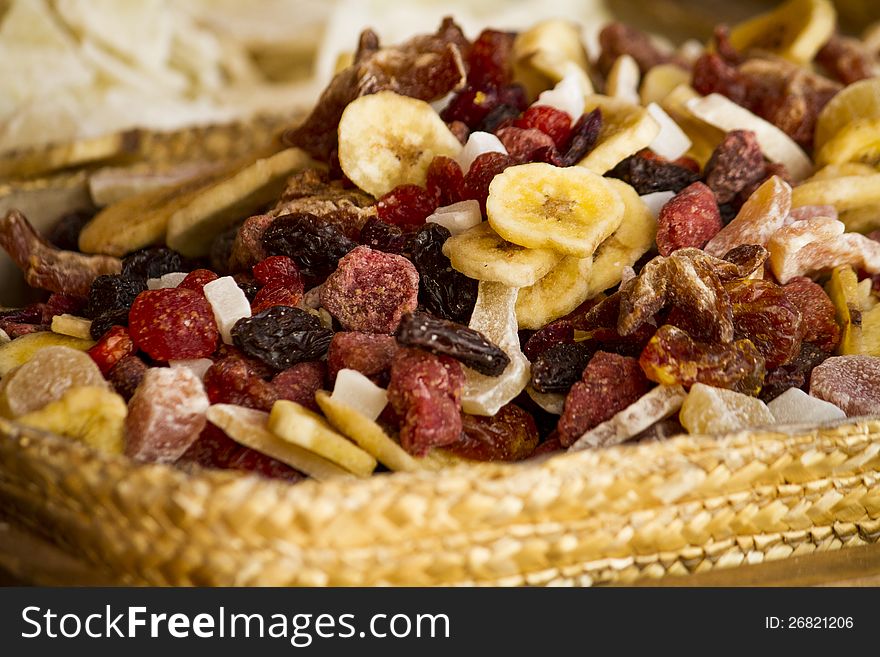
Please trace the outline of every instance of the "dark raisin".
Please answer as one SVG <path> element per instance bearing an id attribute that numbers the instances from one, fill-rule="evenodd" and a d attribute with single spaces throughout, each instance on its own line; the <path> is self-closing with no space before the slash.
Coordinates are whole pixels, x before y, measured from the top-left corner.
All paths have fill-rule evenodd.
<path id="1" fill-rule="evenodd" d="M 454 96 L 440 114 L 441 118 L 448 123 L 459 121 L 472 129 L 477 129 L 488 114 L 499 103 L 497 91 L 491 89 L 483 90 L 468 85 Z"/>
<path id="2" fill-rule="evenodd" d="M 629 184 L 635 188 L 639 195 L 660 191 L 671 191 L 678 192 L 699 180 L 700 176 L 687 168 L 662 159 L 647 157 L 637 154 L 622 161 L 605 175 L 619 179 Z"/>
<path id="3" fill-rule="evenodd" d="M 572 129 L 565 152 L 561 159 L 563 166 L 572 166 L 576 164 L 592 150 L 595 145 L 601 130 L 602 122 L 601 110 L 596 108 L 592 112 L 582 115 L 575 124 Z"/>
<path id="4" fill-rule="evenodd" d="M 722 222 L 725 226 L 729 223 L 735 218 L 738 213 L 738 208 L 734 205 L 728 203 L 726 204 L 721 204 L 718 206 Z"/>
<path id="5" fill-rule="evenodd" d="M 138 294 L 146 289 L 145 279 L 139 278 L 132 278 L 125 275 L 114 274 L 98 276 L 92 283 L 85 312 L 86 317 L 94 319 L 110 311 L 123 310 L 128 311 Z"/>
<path id="6" fill-rule="evenodd" d="M 767 402 L 771 401 L 790 388 L 794 387 L 802 389 L 808 387 L 811 371 L 829 357 L 829 353 L 816 345 L 805 341 L 801 346 L 800 353 L 792 362 L 767 372 L 759 397 L 762 401 Z"/>
<path id="7" fill-rule="evenodd" d="M 93 320 L 90 327 L 90 334 L 92 338 L 97 341 L 113 326 L 127 326 L 129 313 L 128 309 L 107 311 Z"/>
<path id="8" fill-rule="evenodd" d="M 512 105 L 504 103 L 498 105 L 488 112 L 478 127 L 480 131 L 493 133 L 504 123 L 515 119 L 520 115 L 520 110 Z"/>
<path id="9" fill-rule="evenodd" d="M 78 244 L 79 236 L 84 226 L 90 221 L 94 214 L 93 212 L 81 210 L 68 213 L 62 216 L 50 230 L 47 237 L 50 243 L 62 250 L 77 251 L 79 250 Z"/>
<path id="10" fill-rule="evenodd" d="M 218 234 L 213 240 L 211 244 L 209 256 L 210 264 L 210 269 L 220 274 L 225 274 L 229 271 L 230 265 L 230 260 L 235 242 L 240 226 L 236 225 Z"/>
<path id="11" fill-rule="evenodd" d="M 463 364 L 487 376 L 499 376 L 511 361 L 506 353 L 486 338 L 482 333 L 452 321 L 437 318 L 422 312 L 416 312 L 403 316 L 396 333 L 398 343 L 411 347 L 420 348 L 440 356 L 448 356 L 454 358 Z"/>
<path id="12" fill-rule="evenodd" d="M 186 271 L 188 267 L 180 253 L 164 247 L 142 249 L 126 256 L 123 260 L 123 267 L 122 274 L 131 278 L 158 278 L 167 273 Z"/>
<path id="13" fill-rule="evenodd" d="M 262 245 L 270 255 L 284 255 L 291 258 L 305 276 L 321 278 L 325 277 L 335 269 L 340 258 L 358 246 L 356 242 L 346 237 L 336 225 L 324 222 L 312 213 L 294 213 L 278 217 L 266 230 L 262 238 Z"/>
<path id="14" fill-rule="evenodd" d="M 246 354 L 260 360 L 276 370 L 284 370 L 300 362 L 319 359 L 326 353 L 333 335 L 331 330 L 323 328 L 318 318 L 303 310 L 286 306 L 273 306 L 251 317 L 239 320 L 232 328 L 233 342 Z"/>
<path id="15" fill-rule="evenodd" d="M 562 343 L 550 347 L 539 356 L 532 366 L 531 371 L 531 382 L 533 387 L 540 392 L 549 393 L 567 393 L 573 384 L 580 380 L 584 369 L 588 363 L 593 353 L 589 347 L 581 343 Z"/>
<path id="16" fill-rule="evenodd" d="M 233 277 L 238 287 L 243 291 L 249 302 L 253 302 L 261 287 L 261 285 L 251 276 L 244 274 L 237 274 Z"/>
<path id="17" fill-rule="evenodd" d="M 428 223 L 417 232 L 413 240 L 411 259 L 420 276 L 419 302 L 428 310 L 435 315 L 464 324 L 468 323 L 476 301 L 478 281 L 468 277 L 452 268 L 449 258 L 442 253 L 442 245 L 451 235 L 450 231 L 444 227 L 434 223 Z"/>
<path id="18" fill-rule="evenodd" d="M 360 238 L 360 243 L 373 249 L 394 254 L 400 254 L 405 252 L 413 234 L 404 232 L 400 227 L 386 223 L 377 218 L 370 218 L 361 229 Z"/>

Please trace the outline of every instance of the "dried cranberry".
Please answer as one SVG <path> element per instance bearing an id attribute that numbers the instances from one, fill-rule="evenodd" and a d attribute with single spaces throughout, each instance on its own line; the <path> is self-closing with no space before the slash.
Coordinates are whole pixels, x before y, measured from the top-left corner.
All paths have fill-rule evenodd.
<path id="1" fill-rule="evenodd" d="M 281 372 L 274 377 L 271 382 L 277 393 L 279 399 L 283 399 L 293 401 L 319 413 L 320 410 L 315 400 L 315 393 L 324 386 L 326 367 L 324 363 L 319 361 L 308 361 L 299 363 Z"/>
<path id="2" fill-rule="evenodd" d="M 563 166 L 573 166 L 581 160 L 592 150 L 596 143 L 602 127 L 602 116 L 601 109 L 597 108 L 588 113 L 581 115 L 573 127 L 564 153 L 561 158 Z"/>
<path id="3" fill-rule="evenodd" d="M 446 156 L 436 156 L 429 166 L 426 176 L 426 188 L 430 196 L 434 199 L 438 206 L 447 206 L 462 200 L 464 181 L 464 174 L 456 161 Z"/>
<path id="4" fill-rule="evenodd" d="M 573 118 L 566 112 L 554 107 L 543 105 L 533 105 L 526 110 L 521 117 L 514 122 L 514 126 L 525 129 L 537 129 L 551 137 L 557 148 L 563 150 L 568 144 L 572 131 L 572 124 Z"/>
<path id="5" fill-rule="evenodd" d="M 574 336 L 574 329 L 570 321 L 563 320 L 557 320 L 537 331 L 529 337 L 522 348 L 523 352 L 532 363 L 535 363 L 542 354 L 552 347 L 561 344 L 573 342 Z"/>
<path id="6" fill-rule="evenodd" d="M 377 214 L 379 219 L 387 223 L 399 226 L 405 229 L 413 229 L 423 224 L 426 217 L 436 209 L 437 205 L 435 198 L 419 185 L 405 184 L 396 187 L 377 200 Z"/>
<path id="7" fill-rule="evenodd" d="M 184 279 L 176 286 L 180 288 L 190 289 L 199 292 L 203 293 L 203 289 L 206 284 L 218 279 L 218 275 L 212 271 L 200 268 L 188 273 Z"/>
<path id="8" fill-rule="evenodd" d="M 225 467 L 229 469 L 247 472 L 271 479 L 279 479 L 292 484 L 306 478 L 303 474 L 286 464 L 262 453 L 249 448 L 245 448 L 231 457 Z"/>
<path id="9" fill-rule="evenodd" d="M 509 156 L 519 163 L 529 163 L 535 161 L 538 153 L 543 149 L 556 149 L 552 137 L 537 129 L 532 128 L 528 129 L 510 126 L 499 130 L 497 135 L 507 151 Z"/>
<path id="10" fill-rule="evenodd" d="M 333 337 L 329 346 L 327 362 L 328 368 L 328 377 L 331 382 L 335 380 L 336 376 L 341 369 L 353 369 L 370 378 L 380 377 L 390 368 L 393 357 L 397 349 L 397 341 L 393 336 L 355 332 L 338 332 Z"/>
<path id="11" fill-rule="evenodd" d="M 278 306 L 296 306 L 303 300 L 303 293 L 301 281 L 299 287 L 296 287 L 295 282 L 292 287 L 283 282 L 273 282 L 259 289 L 251 303 L 251 310 L 253 315 L 263 312 L 270 308 Z"/>
<path id="12" fill-rule="evenodd" d="M 516 163 L 509 155 L 495 152 L 480 154 L 471 165 L 464 179 L 463 192 L 463 198 L 467 200 L 477 200 L 480 204 L 482 212 L 485 213 L 485 207 L 489 192 L 489 187 L 494 177 Z"/>
<path id="13" fill-rule="evenodd" d="M 300 273 L 292 259 L 286 256 L 271 256 L 261 261 L 252 268 L 254 278 L 262 285 L 268 285 L 274 283 L 283 283 L 291 287 L 299 287 L 302 292 L 303 285 Z"/>
<path id="14" fill-rule="evenodd" d="M 277 392 L 273 386 L 258 376 L 250 369 L 245 361 L 234 357 L 228 357 L 215 362 L 207 371 L 204 378 L 204 386 L 211 404 L 224 403 L 234 404 L 265 411 L 269 411 L 274 403 L 279 398 Z"/>
<path id="15" fill-rule="evenodd" d="M 441 118 L 448 123 L 459 121 L 472 130 L 477 129 L 492 109 L 499 104 L 498 92 L 493 89 L 481 89 L 468 85 L 456 94 L 440 114 Z"/>
<path id="16" fill-rule="evenodd" d="M 694 64 L 692 75 L 692 85 L 696 91 L 703 95 L 707 95 L 714 92 L 721 93 L 740 105 L 748 106 L 748 86 L 736 67 L 728 63 L 718 53 L 706 53 L 698 58 Z"/>
<path id="17" fill-rule="evenodd" d="M 468 61 L 468 83 L 478 89 L 483 89 L 502 86 L 510 82 L 512 75 L 512 53 L 515 34 L 487 29 L 482 31 L 472 45 Z"/>

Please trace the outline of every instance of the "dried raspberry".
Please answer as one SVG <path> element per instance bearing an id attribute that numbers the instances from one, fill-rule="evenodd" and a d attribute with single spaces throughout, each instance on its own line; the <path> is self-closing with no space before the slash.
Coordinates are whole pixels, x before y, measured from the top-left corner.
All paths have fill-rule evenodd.
<path id="1" fill-rule="evenodd" d="M 538 445 L 539 437 L 535 421 L 531 414 L 514 404 L 506 404 L 492 417 L 478 416 L 462 414 L 462 434 L 457 442 L 447 445 L 445 449 L 462 457 L 480 461 L 518 461 L 529 457 Z"/>
<path id="2" fill-rule="evenodd" d="M 370 378 L 376 379 L 388 378 L 382 376 L 388 371 L 397 348 L 397 342 L 393 336 L 368 333 L 352 332 L 337 332 L 332 338 L 328 352 L 327 364 L 328 368 L 328 380 L 333 383 L 339 370 L 346 368 L 353 369 Z"/>
<path id="3" fill-rule="evenodd" d="M 535 153 L 545 148 L 556 149 L 552 138 L 544 132 L 534 128 L 523 128 L 510 126 L 499 130 L 496 135 L 504 146 L 510 156 L 519 164 L 534 162 Z"/>
<path id="4" fill-rule="evenodd" d="M 494 178 L 508 167 L 516 164 L 513 158 L 505 154 L 494 152 L 482 153 L 475 159 L 465 177 L 463 188 L 463 200 L 476 200 L 480 202 L 482 212 L 485 213 L 485 206 L 489 191 L 489 186 Z"/>
<path id="5" fill-rule="evenodd" d="M 253 316 L 275 306 L 285 306 L 296 307 L 303 299 L 303 286 L 301 278 L 298 283 L 274 282 L 266 285 L 258 291 L 251 305 L 251 310 Z"/>
<path id="6" fill-rule="evenodd" d="M 446 156 L 436 156 L 429 166 L 426 176 L 426 188 L 429 195 L 434 199 L 438 206 L 447 206 L 462 200 L 464 180 L 464 174 L 456 161 Z"/>
<path id="7" fill-rule="evenodd" d="M 798 308 L 789 300 L 781 287 L 768 281 L 760 280 L 741 280 L 724 284 L 733 305 L 733 316 L 736 338 L 750 340 L 764 357 L 767 369 L 772 369 L 790 362 L 801 352 L 802 320 Z"/>
<path id="8" fill-rule="evenodd" d="M 106 376 L 115 391 L 128 401 L 135 392 L 148 368 L 144 362 L 136 356 L 126 356 L 116 363 Z"/>
<path id="9" fill-rule="evenodd" d="M 735 130 L 728 133 L 714 151 L 706 166 L 705 175 L 706 183 L 716 196 L 718 203 L 727 203 L 733 200 L 740 191 L 755 184 L 764 177 L 765 169 L 764 157 L 754 132 L 745 130 Z"/>
<path id="10" fill-rule="evenodd" d="M 262 260 L 252 268 L 253 275 L 257 282 L 264 286 L 274 283 L 285 283 L 288 287 L 295 288 L 299 286 L 301 290 L 303 286 L 302 278 L 298 269 L 292 259 L 286 256 L 271 256 Z"/>
<path id="11" fill-rule="evenodd" d="M 348 330 L 389 334 L 395 331 L 403 314 L 417 308 L 419 277 L 417 271 L 410 261 L 403 257 L 374 250 L 360 245 L 340 260 L 338 268 L 326 281 L 321 291 L 321 304 Z"/>
<path id="12" fill-rule="evenodd" d="M 696 182 L 684 189 L 664 205 L 659 214 L 656 239 L 659 253 L 665 257 L 679 249 L 689 247 L 701 248 L 722 229 L 722 224 L 718 206 L 711 189 L 701 182 Z"/>
<path id="13" fill-rule="evenodd" d="M 179 459 L 198 438 L 206 423 L 205 413 L 210 404 L 201 381 L 187 368 L 154 367 L 148 370 L 128 405 L 128 414 L 125 422 L 126 444 L 126 454 L 140 461 L 170 463 Z"/>
<path id="14" fill-rule="evenodd" d="M 554 107 L 543 105 L 533 105 L 526 110 L 521 117 L 514 122 L 514 126 L 523 129 L 536 129 L 550 136 L 557 148 L 562 150 L 567 147 L 572 131 L 572 124 L 573 118 L 566 112 Z"/>
<path id="15" fill-rule="evenodd" d="M 468 60 L 468 83 L 476 88 L 481 89 L 500 87 L 509 83 L 512 77 L 512 55 L 515 33 L 497 31 L 487 29 L 482 31 L 472 45 Z"/>
<path id="16" fill-rule="evenodd" d="M 278 393 L 272 385 L 261 378 L 250 369 L 244 360 L 234 357 L 229 357 L 216 362 L 207 370 L 204 380 L 204 386 L 211 404 L 222 403 L 229 403 L 265 411 L 269 411 L 274 403 L 278 398 Z"/>
<path id="17" fill-rule="evenodd" d="M 134 343 L 152 358 L 161 361 L 209 357 L 216 348 L 219 337 L 217 326 L 210 305 L 202 294 L 185 288 L 167 288 L 142 292 L 135 300 L 129 314 L 129 332 Z"/>
<path id="18" fill-rule="evenodd" d="M 323 362 L 317 361 L 299 363 L 290 368 L 279 373 L 272 379 L 271 384 L 275 389 L 279 398 L 296 402 L 319 413 L 320 411 L 315 400 L 315 393 L 323 387 L 327 368 Z"/>
<path id="19" fill-rule="evenodd" d="M 599 351 L 593 356 L 584 370 L 580 381 L 574 384 L 566 397 L 564 410 L 557 427 L 561 444 L 569 447 L 584 433 L 612 417 L 647 393 L 651 386 L 641 369 L 637 359 Z"/>
<path id="20" fill-rule="evenodd" d="M 114 326 L 104 334 L 99 341 L 87 351 L 106 377 L 118 362 L 136 352 L 136 348 L 126 329 L 120 326 Z"/>
<path id="21" fill-rule="evenodd" d="M 404 184 L 396 187 L 380 198 L 377 203 L 377 214 L 379 219 L 387 223 L 399 226 L 405 229 L 414 229 L 423 224 L 426 217 L 436 209 L 437 205 L 435 198 L 422 187 L 412 184 Z"/>
<path id="22" fill-rule="evenodd" d="M 185 275 L 187 276 L 178 284 L 178 288 L 190 289 L 202 293 L 205 285 L 219 278 L 217 274 L 207 269 L 197 269 Z"/>
<path id="23" fill-rule="evenodd" d="M 464 379 L 462 368 L 458 362 L 448 357 L 439 357 L 417 349 L 401 348 L 396 352 L 392 362 L 390 383 L 388 388 L 389 400 L 396 413 L 404 418 L 400 432 L 401 445 L 409 452 L 416 455 L 425 455 L 431 447 L 448 445 L 458 441 L 462 430 L 462 420 L 460 412 L 460 397 Z"/>
<path id="24" fill-rule="evenodd" d="M 835 319 L 835 311 L 833 303 L 822 287 L 806 277 L 799 277 L 792 280 L 781 288 L 785 295 L 801 313 L 803 339 L 804 343 L 810 343 L 829 354 L 834 352 L 840 340 L 840 329 Z"/>

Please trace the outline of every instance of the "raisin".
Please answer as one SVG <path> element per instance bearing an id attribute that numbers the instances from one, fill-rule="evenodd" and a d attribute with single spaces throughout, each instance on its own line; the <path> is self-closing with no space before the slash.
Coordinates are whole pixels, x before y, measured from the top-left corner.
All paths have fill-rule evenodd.
<path id="1" fill-rule="evenodd" d="M 479 35 L 472 45 L 468 60 L 468 83 L 477 88 L 482 89 L 500 87 L 510 82 L 513 74 L 512 69 L 512 56 L 515 33 L 485 29 Z"/>
<path id="2" fill-rule="evenodd" d="M 233 279 L 238 287 L 244 294 L 249 303 L 253 303 L 261 288 L 259 283 L 251 276 L 247 274 L 239 273 L 233 275 Z"/>
<path id="3" fill-rule="evenodd" d="M 174 359 L 191 359 L 209 357 L 216 348 L 219 338 L 219 333 L 210 305 L 202 294 L 190 289 L 167 288 L 143 292 L 136 298 L 129 315 L 129 332 L 134 343 L 153 359 L 163 361 Z"/>
<path id="4" fill-rule="evenodd" d="M 103 313 L 93 320 L 90 326 L 90 334 L 93 340 L 98 340 L 108 331 L 115 326 L 120 326 L 124 327 L 128 325 L 129 313 L 128 309 L 114 310 Z"/>
<path id="5" fill-rule="evenodd" d="M 480 204 L 481 210 L 485 215 L 486 207 L 486 202 L 489 192 L 489 186 L 494 178 L 508 167 L 516 164 L 515 160 L 505 153 L 489 152 L 480 155 L 475 159 L 465 177 L 463 187 L 463 200 L 477 200 Z"/>
<path id="6" fill-rule="evenodd" d="M 667 324 L 659 328 L 640 356 L 639 363 L 649 379 L 658 383 L 670 385 L 678 383 L 688 388 L 697 382 L 716 387 L 730 389 L 747 394 L 757 395 L 762 385 L 765 372 L 764 358 L 753 343 L 746 339 L 727 344 L 697 342 L 681 329 Z"/>
<path id="7" fill-rule="evenodd" d="M 207 371 L 204 378 L 204 386 L 211 404 L 224 403 L 229 403 L 265 411 L 269 411 L 278 397 L 276 389 L 257 375 L 244 360 L 233 356 L 216 361 Z"/>
<path id="8" fill-rule="evenodd" d="M 79 251 L 79 236 L 83 228 L 91 219 L 95 214 L 90 211 L 81 210 L 68 213 L 62 216 L 52 227 L 48 233 L 47 238 L 51 244 L 61 250 L 74 251 Z"/>
<path id="9" fill-rule="evenodd" d="M 121 359 L 112 367 L 107 375 L 107 379 L 117 393 L 121 395 L 127 402 L 130 399 L 140 384 L 148 368 L 146 364 L 139 358 L 133 355 L 129 355 Z"/>
<path id="10" fill-rule="evenodd" d="M 378 199 L 376 207 L 378 218 L 386 223 L 395 225 L 405 229 L 414 229 L 423 224 L 426 217 L 436 209 L 437 204 L 432 195 L 422 187 L 412 184 L 405 184 L 396 187 Z"/>
<path id="11" fill-rule="evenodd" d="M 783 294 L 800 310 L 802 321 L 803 342 L 813 344 L 826 353 L 834 353 L 840 340 L 840 328 L 835 319 L 835 311 L 833 303 L 823 288 L 808 278 L 800 277 L 792 280 L 782 287 Z"/>
<path id="12" fill-rule="evenodd" d="M 317 361 L 300 362 L 274 376 L 271 382 L 277 393 L 279 398 L 296 402 L 316 412 L 321 412 L 315 400 L 315 393 L 323 387 L 327 368 L 323 362 Z"/>
<path id="13" fill-rule="evenodd" d="M 496 107 L 500 102 L 497 91 L 493 89 L 481 89 L 468 85 L 453 97 L 440 114 L 441 118 L 448 123 L 459 121 L 472 130 L 477 129 L 492 109 Z"/>
<path id="14" fill-rule="evenodd" d="M 176 286 L 180 288 L 190 289 L 199 292 L 203 293 L 203 289 L 206 284 L 218 279 L 218 275 L 212 271 L 200 268 L 188 273 L 184 279 Z"/>
<path id="15" fill-rule="evenodd" d="M 230 263 L 237 235 L 241 226 L 236 225 L 218 234 L 211 242 L 209 253 L 209 262 L 212 270 L 221 274 L 225 274 L 229 272 L 230 268 Z"/>
<path id="16" fill-rule="evenodd" d="M 657 227 L 656 241 L 660 255 L 667 256 L 679 249 L 689 247 L 701 248 L 722 229 L 722 224 L 719 210 L 712 190 L 701 182 L 696 182 L 684 189 L 666 203 L 660 210 Z"/>
<path id="17" fill-rule="evenodd" d="M 300 362 L 318 359 L 326 353 L 333 334 L 331 330 L 323 328 L 318 318 L 303 310 L 286 306 L 273 306 L 255 315 L 237 320 L 231 331 L 234 344 L 249 356 L 256 358 L 277 370 L 284 370 Z"/>
<path id="18" fill-rule="evenodd" d="M 339 267 L 326 281 L 321 290 L 320 296 L 322 306 L 348 330 L 391 334 L 395 331 L 403 314 L 416 309 L 419 286 L 419 277 L 415 268 L 409 260 L 400 256 L 373 250 L 365 246 L 359 246 L 339 261 Z"/>
<path id="19" fill-rule="evenodd" d="M 530 362 L 535 363 L 542 354 L 554 346 L 574 342 L 574 328 L 571 322 L 561 319 L 553 322 L 532 334 L 524 343 L 522 350 Z M 613 319 L 616 323 L 616 313 Z"/>
<path id="20" fill-rule="evenodd" d="M 355 332 L 338 332 L 333 337 L 329 346 L 327 362 L 329 380 L 334 382 L 339 369 L 353 369 L 374 380 L 388 378 L 382 376 L 390 368 L 392 359 L 397 349 L 397 342 L 393 336 Z"/>
<path id="21" fill-rule="evenodd" d="M 284 255 L 291 258 L 303 274 L 310 277 L 323 278 L 335 269 L 339 260 L 358 245 L 346 237 L 335 225 L 323 222 L 316 216 L 310 213 L 296 213 L 281 216 L 275 219 L 265 231 L 262 238 L 262 245 L 270 255 Z"/>
<path id="22" fill-rule="evenodd" d="M 404 316 L 401 321 L 396 333 L 397 340 L 401 345 L 420 348 L 435 354 L 454 358 L 466 366 L 486 376 L 500 376 L 511 361 L 505 352 L 491 342 L 480 332 L 449 320 L 439 319 L 423 312 L 415 312 Z"/>
<path id="23" fill-rule="evenodd" d="M 158 278 L 165 274 L 184 271 L 188 268 L 180 253 L 165 247 L 151 247 L 136 251 L 124 257 L 122 274 L 129 277 L 145 279 Z"/>
<path id="24" fill-rule="evenodd" d="M 596 108 L 590 112 L 582 115 L 571 129 L 571 133 L 562 158 L 562 166 L 573 166 L 581 160 L 592 150 L 596 143 L 602 127 L 602 117 L 600 108 Z"/>
<path id="25" fill-rule="evenodd" d="M 114 274 L 99 276 L 94 280 L 90 288 L 87 305 L 85 311 L 86 317 L 93 319 L 111 311 L 128 310 L 138 295 L 146 289 L 145 280 L 132 278 L 124 275 Z"/>
<path id="26" fill-rule="evenodd" d="M 623 160 L 605 175 L 610 177 L 620 179 L 635 188 L 639 195 L 660 191 L 671 191 L 678 192 L 699 180 L 699 175 L 686 168 L 665 160 L 647 157 L 640 153 Z"/>
<path id="27" fill-rule="evenodd" d="M 766 374 L 764 383 L 759 396 L 761 400 L 767 402 L 771 401 L 787 390 L 793 387 L 807 389 L 811 371 L 829 356 L 827 352 L 810 343 L 803 342 L 798 356 L 790 363 L 770 371 Z"/>
<path id="28" fill-rule="evenodd" d="M 401 254 L 408 250 L 412 238 L 412 234 L 404 231 L 398 226 L 386 223 L 374 217 L 368 220 L 361 229 L 360 240 L 361 244 L 386 253 Z"/>
<path id="29" fill-rule="evenodd" d="M 446 450 L 465 458 L 481 461 L 517 461 L 527 458 L 533 453 L 539 442 L 538 430 L 534 419 L 531 414 L 513 403 L 504 406 L 492 417 L 462 414 L 462 433 L 458 441 L 446 446 Z"/>
<path id="30" fill-rule="evenodd" d="M 705 175 L 706 184 L 715 193 L 718 203 L 722 204 L 731 202 L 744 189 L 753 185 L 764 177 L 765 164 L 764 157 L 754 132 L 745 130 L 735 130 L 727 133 L 721 142 L 715 149 L 706 166 Z"/>
<path id="31" fill-rule="evenodd" d="M 460 364 L 453 359 L 443 356 L 437 356 L 418 349 L 402 348 L 397 350 L 392 362 L 390 381 L 388 390 L 389 400 L 394 410 L 402 419 L 400 438 L 402 447 L 413 455 L 425 455 L 431 447 L 449 445 L 459 440 L 462 429 L 460 397 L 464 381 L 464 375 Z"/>
<path id="32" fill-rule="evenodd" d="M 506 103 L 500 103 L 488 112 L 479 125 L 477 130 L 485 132 L 494 133 L 498 130 L 513 125 L 513 123 L 519 116 L 521 112 L 519 108 L 513 105 Z"/>
<path id="33" fill-rule="evenodd" d="M 435 156 L 428 168 L 426 175 L 426 188 L 428 192 L 435 200 L 438 206 L 445 206 L 453 204 L 462 200 L 464 181 L 464 175 L 459 164 L 451 158 L 446 156 Z"/>
<path id="34" fill-rule="evenodd" d="M 584 433 L 612 417 L 647 393 L 651 386 L 641 369 L 638 361 L 634 358 L 598 351 L 590 360 L 583 372 L 580 380 L 574 384 L 566 397 L 564 409 L 557 427 L 562 446 L 570 446 Z"/>
<path id="35" fill-rule="evenodd" d="M 106 377 L 118 362 L 136 352 L 136 348 L 126 329 L 120 326 L 113 326 L 87 352 L 95 362 Z"/>
<path id="36" fill-rule="evenodd" d="M 276 282 L 281 282 L 291 286 L 299 286 L 302 292 L 303 285 L 301 276 L 293 260 L 285 256 L 270 256 L 252 267 L 252 272 L 254 277 L 260 285 L 266 285 Z"/>
<path id="37" fill-rule="evenodd" d="M 521 117 L 514 122 L 514 126 L 523 129 L 536 129 L 551 137 L 557 149 L 561 150 L 567 146 L 572 132 L 572 124 L 573 118 L 565 111 L 547 105 L 533 105 L 526 110 Z"/>
<path id="38" fill-rule="evenodd" d="M 567 393 L 574 384 L 581 379 L 583 371 L 593 354 L 592 350 L 586 345 L 582 343 L 561 343 L 550 347 L 543 352 L 532 365 L 531 372 L 531 384 L 537 391 L 545 393 Z"/>
<path id="39" fill-rule="evenodd" d="M 800 353 L 802 330 L 802 318 L 799 310 L 787 297 L 780 286 L 764 280 L 742 280 L 724 284 L 733 305 L 733 318 L 736 338 L 746 338 L 753 343 L 764 358 L 767 369 L 773 369 L 794 359 Z"/>
<path id="40" fill-rule="evenodd" d="M 449 258 L 442 253 L 443 243 L 452 235 L 448 229 L 435 223 L 428 223 L 417 232 L 413 240 L 411 259 L 419 275 L 419 300 L 426 309 L 437 316 L 464 324 L 468 323 L 476 302 L 478 282 L 452 268 Z"/>

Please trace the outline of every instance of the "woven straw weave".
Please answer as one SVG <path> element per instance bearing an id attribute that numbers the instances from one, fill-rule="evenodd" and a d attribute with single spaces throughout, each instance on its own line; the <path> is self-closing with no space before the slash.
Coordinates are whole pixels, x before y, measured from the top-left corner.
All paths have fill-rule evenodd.
<path id="1" fill-rule="evenodd" d="M 667 441 L 568 454 L 531 464 L 465 466 L 438 473 L 401 473 L 356 480 L 287 484 L 231 472 L 185 473 L 166 466 L 138 466 L 123 458 L 101 456 L 76 443 L 0 420 L 0 510 L 47 534 L 74 555 L 130 584 L 197 585 L 592 585 L 698 572 L 872 543 L 880 540 L 880 419 L 868 418 L 825 427 L 735 434 L 723 437 L 684 436 Z"/>

